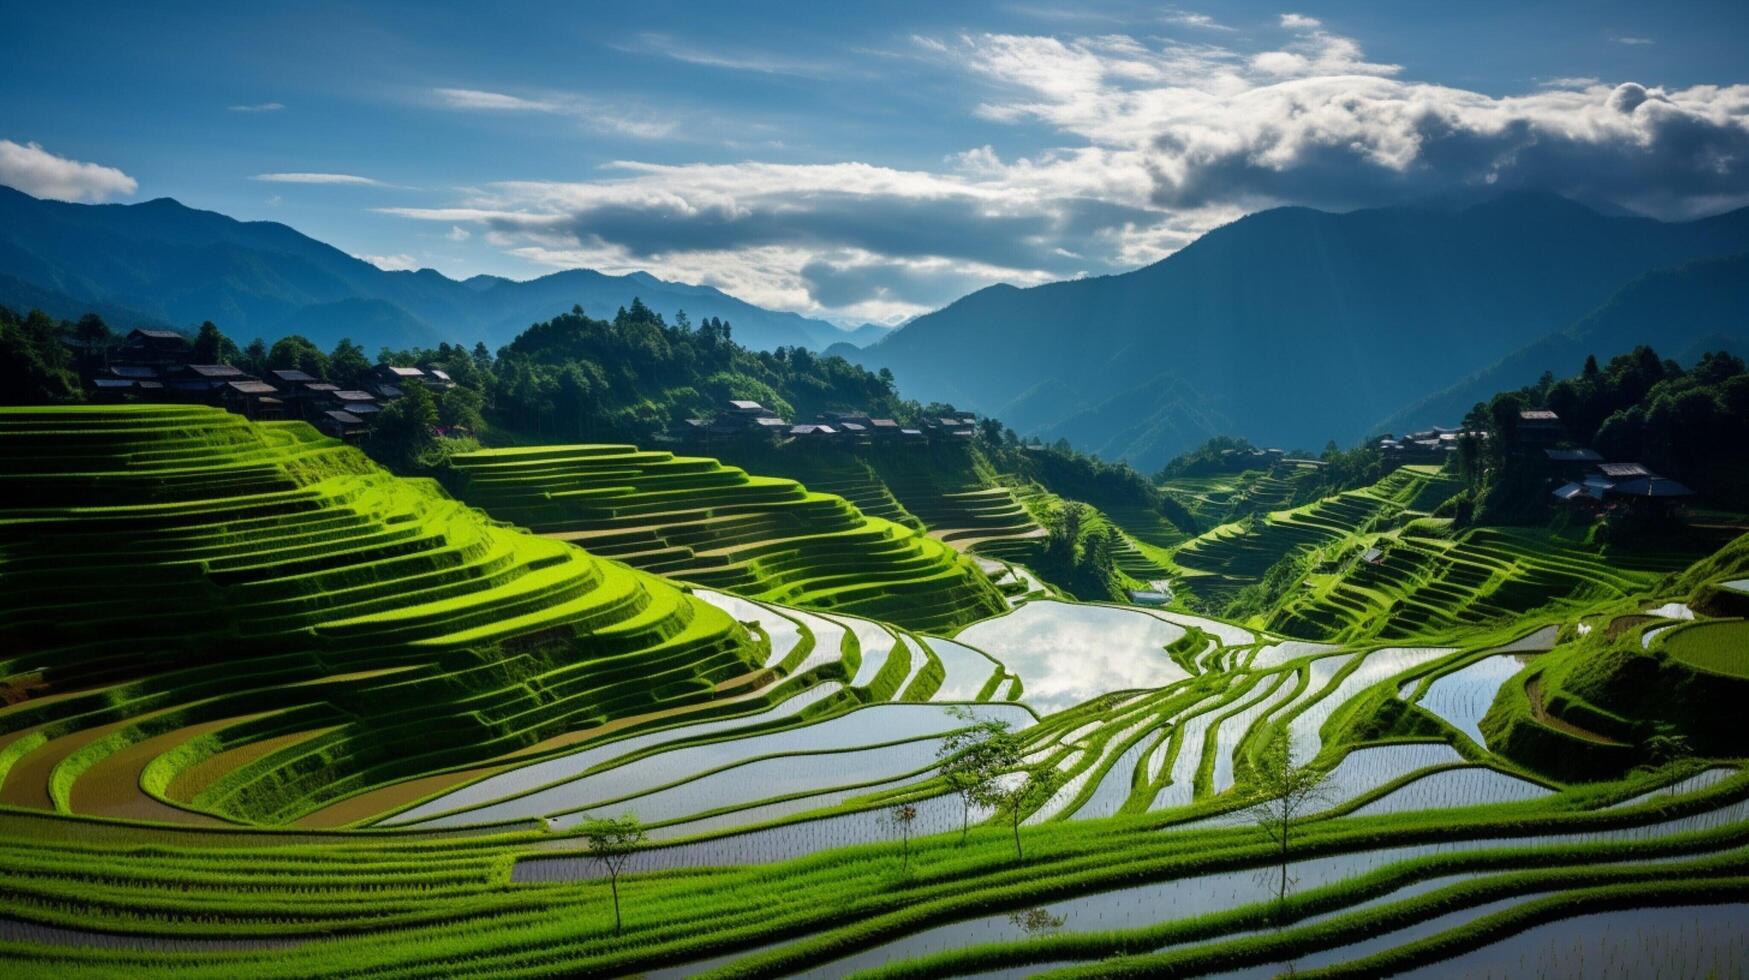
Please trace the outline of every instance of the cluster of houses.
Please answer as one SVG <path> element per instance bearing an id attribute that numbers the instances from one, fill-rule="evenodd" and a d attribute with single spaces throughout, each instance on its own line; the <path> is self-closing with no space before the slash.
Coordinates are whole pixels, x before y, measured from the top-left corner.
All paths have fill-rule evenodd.
<path id="1" fill-rule="evenodd" d="M 1279 448 L 1259 449 L 1241 449 L 1231 448 L 1222 450 L 1220 454 L 1222 464 L 1227 470 L 1238 471 L 1257 469 L 1269 469 L 1283 462 L 1286 457 L 1285 451 Z"/>
<path id="2" fill-rule="evenodd" d="M 1620 508 L 1666 515 L 1682 499 L 1694 496 L 1694 491 L 1681 483 L 1655 473 L 1639 462 L 1610 462 L 1593 449 L 1560 444 L 1569 441 L 1557 413 L 1545 409 L 1521 411 L 1518 432 L 1522 452 L 1539 454 L 1556 502 L 1590 516 Z"/>
<path id="3" fill-rule="evenodd" d="M 1520 453 L 1533 458 L 1545 472 L 1554 499 L 1561 504 L 1592 515 L 1622 506 L 1643 511 L 1668 512 L 1680 499 L 1693 496 L 1693 491 L 1679 482 L 1656 474 L 1639 462 L 1609 462 L 1592 448 L 1574 447 L 1558 414 L 1548 409 L 1521 410 L 1515 434 Z M 1387 460 L 1400 465 L 1414 463 L 1442 463 L 1458 450 L 1458 441 L 1466 435 L 1485 440 L 1490 433 L 1459 428 L 1436 427 L 1399 438 L 1386 434 L 1376 444 Z"/>
<path id="4" fill-rule="evenodd" d="M 970 441 L 976 434 L 976 415 L 955 410 L 948 416 L 927 419 L 918 427 L 905 426 L 893 419 L 843 412 L 821 412 L 813 422 L 793 423 L 755 401 L 731 400 L 711 418 L 687 418 L 670 436 L 671 440 L 695 445 L 748 440 L 843 446 L 925 444 L 934 442 Z"/>
<path id="5" fill-rule="evenodd" d="M 193 346 L 185 336 L 170 330 L 133 330 L 110 356 L 109 364 L 87 380 L 92 401 L 110 403 L 128 401 L 175 402 L 213 405 L 256 420 L 303 420 L 331 435 L 350 439 L 368 431 L 373 416 L 386 405 L 402 397 L 408 385 L 423 385 L 438 395 L 456 385 L 444 370 L 379 364 L 357 387 L 344 388 L 300 370 L 269 370 L 257 378 L 232 365 L 195 363 Z"/>
<path id="6" fill-rule="evenodd" d="M 1397 465 L 1428 464 L 1441 465 L 1458 451 L 1459 440 L 1467 434 L 1476 438 L 1487 438 L 1487 432 L 1470 432 L 1463 429 L 1436 426 L 1430 429 L 1407 434 L 1400 438 L 1388 433 L 1379 439 L 1376 446 L 1388 462 Z"/>

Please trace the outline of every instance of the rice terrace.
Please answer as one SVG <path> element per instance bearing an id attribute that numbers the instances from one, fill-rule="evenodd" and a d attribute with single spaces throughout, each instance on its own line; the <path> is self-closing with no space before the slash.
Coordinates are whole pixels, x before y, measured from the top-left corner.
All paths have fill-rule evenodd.
<path id="1" fill-rule="evenodd" d="M 0 971 L 9 977 L 1749 977 L 1749 78 L 1749 11 L 1701 3 L 1307 9 L 892 3 L 864 5 L 214 5 L 0 13 L 0 587 Z"/>

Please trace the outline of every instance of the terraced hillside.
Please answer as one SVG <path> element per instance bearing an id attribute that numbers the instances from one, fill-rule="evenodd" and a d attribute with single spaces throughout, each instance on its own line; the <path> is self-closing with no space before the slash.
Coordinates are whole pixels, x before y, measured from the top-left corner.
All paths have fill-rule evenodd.
<path id="1" fill-rule="evenodd" d="M 1749 537 L 1649 585 L 1653 572 L 1516 531 L 1444 539 L 1419 513 L 1432 484 L 1412 478 L 1271 520 L 1296 527 L 1362 527 L 1385 548 L 1451 546 L 1439 559 L 1511 570 L 1487 601 L 1508 602 L 1515 581 L 1568 592 L 1506 622 L 1481 625 L 1432 591 L 1389 586 L 1452 621 L 1446 636 L 1316 643 L 1177 611 L 1061 601 L 1014 567 L 1014 606 L 943 637 L 669 582 L 494 522 L 424 482 L 399 480 L 300 425 L 255 425 L 206 409 L 0 410 L 0 876 L 6 883 L 0 958 L 9 975 L 187 977 L 677 975 L 1068 976 L 1461 974 L 1477 956 L 1522 975 L 1560 974 L 1590 920 L 1645 941 L 1582 954 L 1621 976 L 1749 973 L 1749 748 L 1732 707 L 1743 699 L 1742 620 L 1696 609 L 1749 588 Z M 1054 789 L 1004 814 L 955 795 L 939 767 L 972 722 L 1004 726 L 1029 773 L 1049 773 Z M 1285 740 L 1324 789 L 1284 844 L 1253 822 L 1269 746 Z M 614 881 L 585 842 L 589 818 L 635 815 L 650 835 Z"/>
<path id="2" fill-rule="evenodd" d="M 1600 601 L 1618 600 L 1654 586 L 1664 575 L 1681 569 L 1696 557 L 1691 547 L 1676 545 L 1660 550 L 1641 549 L 1609 555 L 1566 538 L 1535 529 L 1478 528 L 1452 535 L 1437 522 L 1423 522 L 1370 540 L 1380 553 L 1372 564 L 1350 556 L 1327 574 L 1312 574 L 1267 620 L 1271 629 L 1306 638 L 1377 636 L 1381 639 L 1448 635 L 1466 628 L 1509 622 L 1515 617 L 1540 609 L 1577 608 Z"/>
<path id="3" fill-rule="evenodd" d="M 1173 478 L 1160 487 L 1161 492 L 1179 504 L 1203 527 L 1225 524 L 1251 514 L 1263 514 L 1291 508 L 1302 501 L 1308 485 L 1316 473 L 1315 468 L 1283 466 L 1266 470 L 1250 470 L 1206 476 Z"/>
<path id="4" fill-rule="evenodd" d="M 0 409 L 0 670 L 9 703 L 0 710 L 0 802 L 16 806 L 180 821 L 191 810 L 238 820 L 284 823 L 374 786 L 527 748 L 549 738 L 634 716 L 698 706 L 752 680 L 764 657 L 759 644 L 728 615 L 664 582 L 562 544 L 503 529 L 426 482 L 399 479 L 301 423 L 253 424 L 222 411 L 182 406 L 128 406 L 113 409 Z"/>
<path id="5" fill-rule="evenodd" d="M 1222 525 L 1183 544 L 1172 555 L 1173 562 L 1185 572 L 1184 587 L 1210 605 L 1223 606 L 1241 589 L 1260 582 L 1267 571 L 1287 557 L 1323 549 L 1332 554 L 1355 549 L 1370 536 L 1389 531 L 1408 518 L 1425 514 L 1460 488 L 1456 480 L 1428 468 L 1404 466 L 1370 487 L 1343 492 L 1302 506 Z"/>
<path id="6" fill-rule="evenodd" d="M 1145 587 L 1148 583 L 1166 578 L 1170 571 L 1163 549 L 1144 543 L 1124 525 L 1102 509 L 1083 503 L 1082 535 L 1084 540 L 1100 539 L 1102 547 L 1109 547 L 1112 566 L 1127 579 L 1126 586 Z M 1035 515 L 1050 515 L 1067 503 L 1062 498 L 1036 485 L 1029 485 L 1015 492 L 1018 499 Z M 1132 513 L 1132 517 L 1142 516 Z"/>
<path id="7" fill-rule="evenodd" d="M 1726 947 L 1694 961 L 1726 976 L 1739 973 L 1749 894 L 1749 779 L 1740 738 L 1725 750 L 1587 783 L 1529 770 L 1483 734 L 1487 707 L 1558 655 L 1557 618 L 1440 647 L 1307 644 L 1180 613 L 1037 600 L 946 639 L 917 637 L 869 623 L 705 594 L 771 638 L 770 657 L 802 672 L 824 668 L 876 703 L 822 712 L 842 681 L 829 681 L 746 716 L 697 718 L 508 761 L 395 810 L 374 829 L 324 835 L 155 825 L 0 808 L 0 864 L 14 895 L 0 929 L 0 959 L 25 971 L 77 976 L 140 970 L 194 976 L 662 974 L 952 976 L 994 971 L 1084 976 L 1332 971 L 1341 976 L 1389 975 L 1483 952 L 1544 974 L 1548 930 L 1585 914 L 1633 909 L 1635 928 L 1660 939 L 1607 958 L 1627 976 L 1675 969 L 1656 908 L 1674 905 L 1687 943 L 1704 920 Z M 1057 770 L 1061 789 L 1028 811 L 1018 831 L 982 808 L 961 840 L 962 806 L 935 775 L 936 748 L 964 721 L 935 701 L 958 700 L 1021 737 L 1029 762 Z M 1279 733 L 1325 774 L 1323 799 L 1296 828 L 1287 852 L 1293 887 L 1278 900 L 1273 877 L 1282 850 L 1244 815 L 1261 745 Z M 645 818 L 653 839 L 612 887 L 572 830 L 583 817 L 630 812 Z M 1610 607 L 1670 627 L 1683 607 Z M 902 846 L 888 813 L 911 806 L 913 839 Z M 910 692 L 930 703 L 884 704 L 877 690 Z M 623 899 L 624 928 L 616 928 L 610 887 Z M 1000 701 L 1007 690 L 1038 708 Z"/>
<path id="8" fill-rule="evenodd" d="M 867 515 L 840 496 L 814 491 L 790 479 L 754 475 L 711 459 L 612 445 L 579 445 L 490 450 L 453 457 L 447 479 L 456 495 L 506 521 L 653 572 L 770 601 L 882 619 L 917 629 L 942 630 L 995 613 L 1003 607 L 1000 595 L 975 565 L 947 546 L 903 524 Z M 857 493 L 888 510 L 895 506 L 865 484 Z"/>
<path id="9" fill-rule="evenodd" d="M 961 460 L 876 458 L 875 468 L 894 497 L 927 528 L 929 535 L 965 551 L 1004 560 L 1024 562 L 1046 535 L 1007 486 L 997 484 L 991 476 L 977 474 Z"/>
<path id="10" fill-rule="evenodd" d="M 925 529 L 923 523 L 902 505 L 872 466 L 857 453 L 840 448 L 810 446 L 761 451 L 756 447 L 730 447 L 740 455 L 731 461 L 749 471 L 788 477 L 817 492 L 837 495 L 847 500 L 865 515 L 885 519 L 920 531 Z"/>

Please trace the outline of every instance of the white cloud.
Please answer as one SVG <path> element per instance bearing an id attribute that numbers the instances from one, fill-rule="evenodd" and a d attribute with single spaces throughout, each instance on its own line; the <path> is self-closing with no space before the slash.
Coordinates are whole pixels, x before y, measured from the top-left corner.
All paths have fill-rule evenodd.
<path id="1" fill-rule="evenodd" d="M 40 198 L 76 202 L 99 202 L 117 195 L 133 194 L 137 189 L 137 181 L 117 168 L 60 157 L 44 149 L 35 141 L 22 144 L 0 138 L 0 183 Z"/>
<path id="2" fill-rule="evenodd" d="M 280 111 L 284 109 L 284 105 L 278 102 L 265 102 L 250 104 L 234 104 L 227 107 L 228 111 L 244 113 L 263 113 Z"/>
<path id="3" fill-rule="evenodd" d="M 279 172 L 253 175 L 250 179 L 265 182 L 298 184 L 364 186 L 380 187 L 387 186 L 383 182 L 367 177 L 349 174 L 317 172 Z"/>
<path id="4" fill-rule="evenodd" d="M 543 99 L 530 99 L 502 93 L 480 90 L 456 88 L 436 88 L 433 92 L 445 106 L 467 110 L 553 113 L 563 111 L 560 103 Z"/>
<path id="5" fill-rule="evenodd" d="M 1650 38 L 1638 36 L 1619 36 L 1612 38 L 1616 43 L 1631 46 L 1642 46 L 1655 44 L 1654 40 Z"/>
<path id="6" fill-rule="evenodd" d="M 648 53 L 695 65 L 756 73 L 804 76 L 818 76 L 841 73 L 842 69 L 823 62 L 799 60 L 757 51 L 730 51 L 720 47 L 695 47 L 669 35 L 657 33 L 640 34 L 637 45 L 621 49 L 639 53 Z"/>
<path id="7" fill-rule="evenodd" d="M 1232 31 L 1236 29 L 1218 22 L 1210 15 L 1195 12 L 1176 10 L 1167 12 L 1162 15 L 1162 21 L 1170 25 L 1217 31 Z"/>
<path id="8" fill-rule="evenodd" d="M 422 267 L 416 258 L 406 254 L 384 255 L 359 254 L 354 257 L 370 263 L 384 271 L 415 271 Z"/>
<path id="9" fill-rule="evenodd" d="M 466 229 L 458 225 L 453 225 L 445 237 L 452 242 L 462 242 L 467 240 L 472 237 L 470 232 Z"/>
<path id="10" fill-rule="evenodd" d="M 642 139 L 662 139 L 674 134 L 678 124 L 671 120 L 633 114 L 599 105 L 587 99 L 554 96 L 531 98 L 490 91 L 459 88 L 437 88 L 432 91 L 443 107 L 467 111 L 556 114 L 574 117 L 596 128 Z"/>
<path id="11" fill-rule="evenodd" d="M 1585 89 L 1602 84 L 1601 79 L 1593 76 L 1571 76 L 1550 78 L 1539 82 L 1540 87 L 1545 88 L 1572 89 Z"/>
<path id="12" fill-rule="evenodd" d="M 582 265 L 614 273 L 644 269 L 669 279 L 709 283 L 762 306 L 878 320 L 909 316 L 995 280 L 1023 284 L 1117 271 L 1152 262 L 1247 212 L 1287 202 L 1344 209 L 1470 188 L 1540 187 L 1674 218 L 1749 201 L 1749 86 L 1652 87 L 1579 78 L 1552 79 L 1524 94 L 1501 96 L 1405 79 L 1403 67 L 1370 61 L 1359 43 L 1304 15 L 1283 15 L 1287 38 L 1263 45 L 1235 36 L 1225 44 L 1127 36 L 976 35 L 912 39 L 915 56 L 965 72 L 980 118 L 1025 128 L 1026 143 L 1052 148 L 1021 155 L 1003 152 L 1001 140 L 949 154 L 938 168 L 903 169 L 860 162 L 669 164 L 624 159 L 581 181 L 501 181 L 437 207 L 384 209 L 389 213 L 459 229 L 542 268 Z"/>

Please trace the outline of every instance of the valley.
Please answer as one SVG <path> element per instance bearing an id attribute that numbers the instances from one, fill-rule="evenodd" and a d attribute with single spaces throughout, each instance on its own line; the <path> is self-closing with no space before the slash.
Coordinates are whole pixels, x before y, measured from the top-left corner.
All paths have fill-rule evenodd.
<path id="1" fill-rule="evenodd" d="M 373 974 L 839 976 L 1274 974 L 1377 975 L 1511 953 L 1554 923 L 1605 921 L 1620 910 L 1749 907 L 1749 778 L 1730 712 L 1746 674 L 1740 617 L 1749 609 L 1749 539 L 1721 530 L 1608 549 L 1571 528 L 1454 527 L 1448 502 L 1475 492 L 1451 467 L 1407 464 L 1347 490 L 1305 460 L 1226 455 L 1223 472 L 1165 478 L 1147 505 L 1131 485 L 1083 462 L 974 444 L 851 450 L 729 442 L 736 460 L 621 444 L 532 445 L 454 452 L 426 477 L 401 477 L 300 422 L 254 422 L 212 407 L 137 405 L 0 409 L 0 536 L 6 705 L 0 708 L 0 856 L 14 898 L 0 922 L 0 955 L 21 968 L 75 977 L 137 971 L 195 976 Z M 1003 795 L 957 796 L 953 762 L 982 732 L 1012 746 L 1014 765 L 989 787 L 1037 780 L 1044 789 L 1011 813 Z M 1256 815 L 1275 746 L 1316 776 L 1316 792 L 1281 850 Z M 588 845 L 597 821 L 634 819 L 644 840 L 612 883 Z M 1617 951 L 1646 970 L 1672 963 L 1650 946 Z M 1151 580 L 1171 590 L 1165 603 L 1124 601 Z M 1728 927 L 1715 938 L 1728 970 L 1743 962 Z"/>

